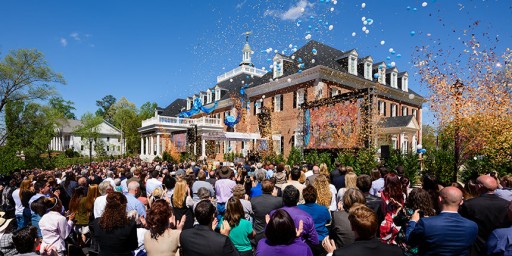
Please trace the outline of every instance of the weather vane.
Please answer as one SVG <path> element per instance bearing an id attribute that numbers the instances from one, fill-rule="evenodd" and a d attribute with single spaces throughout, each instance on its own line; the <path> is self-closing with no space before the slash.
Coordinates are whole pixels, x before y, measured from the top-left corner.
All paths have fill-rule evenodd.
<path id="1" fill-rule="evenodd" d="M 248 31 L 241 34 L 246 36 L 246 42 L 248 42 L 249 35 L 252 34 L 252 31 Z"/>

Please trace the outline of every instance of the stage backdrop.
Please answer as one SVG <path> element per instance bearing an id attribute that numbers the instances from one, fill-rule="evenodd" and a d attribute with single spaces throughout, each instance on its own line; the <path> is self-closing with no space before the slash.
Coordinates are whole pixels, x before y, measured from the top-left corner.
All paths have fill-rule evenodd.
<path id="1" fill-rule="evenodd" d="M 327 149 L 346 148 L 363 147 L 359 137 L 361 130 L 361 116 L 360 112 L 362 100 L 358 100 L 344 101 L 332 104 L 325 105 L 306 110 L 305 119 L 305 139 L 306 149 Z"/>

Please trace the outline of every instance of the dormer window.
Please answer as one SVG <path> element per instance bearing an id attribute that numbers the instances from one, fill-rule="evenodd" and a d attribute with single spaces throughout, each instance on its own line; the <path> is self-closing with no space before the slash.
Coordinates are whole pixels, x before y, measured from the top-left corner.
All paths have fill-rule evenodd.
<path id="1" fill-rule="evenodd" d="M 189 97 L 187 100 L 187 105 L 186 109 L 189 110 L 191 109 L 192 101 Z"/>
<path id="2" fill-rule="evenodd" d="M 220 100 L 221 96 L 221 92 L 220 88 L 216 88 L 215 91 L 215 101 L 216 101 Z"/>
<path id="3" fill-rule="evenodd" d="M 390 86 L 393 88 L 398 88 L 397 81 L 397 74 L 398 76 L 397 72 L 393 72 L 391 73 L 391 77 Z"/>
<path id="4" fill-rule="evenodd" d="M 348 70 L 349 74 L 357 75 L 357 57 L 351 54 L 348 60 Z"/>
<path id="5" fill-rule="evenodd" d="M 337 96 L 337 95 L 341 94 L 341 91 L 339 89 L 335 88 L 331 88 L 330 91 L 331 97 Z"/>
<path id="6" fill-rule="evenodd" d="M 211 90 L 208 90 L 207 93 L 207 104 L 211 103 L 212 101 L 212 94 Z"/>
<path id="7" fill-rule="evenodd" d="M 283 67 L 283 60 L 281 59 L 277 59 L 279 60 L 274 61 L 273 66 L 273 77 L 274 79 L 282 76 L 284 72 Z"/>
<path id="8" fill-rule="evenodd" d="M 365 69 L 364 74 L 365 79 L 372 80 L 372 63 L 370 62 L 366 62 L 364 68 Z"/>
<path id="9" fill-rule="evenodd" d="M 385 67 L 381 67 L 380 69 L 379 67 L 379 73 L 378 71 L 379 75 L 378 82 L 381 84 L 385 85 L 386 83 L 386 71 Z"/>
<path id="10" fill-rule="evenodd" d="M 403 77 L 402 78 L 402 90 L 406 92 L 408 92 L 408 78 L 409 77 L 405 76 Z"/>

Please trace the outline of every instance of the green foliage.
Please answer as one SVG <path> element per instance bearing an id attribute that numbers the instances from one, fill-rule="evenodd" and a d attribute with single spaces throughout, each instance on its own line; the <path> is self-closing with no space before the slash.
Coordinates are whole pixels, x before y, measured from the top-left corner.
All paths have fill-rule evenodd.
<path id="1" fill-rule="evenodd" d="M 288 158 L 286 163 L 291 166 L 296 165 L 300 165 L 303 160 L 302 152 L 301 152 L 299 148 L 293 147 L 292 148 L 288 156 Z"/>
<path id="2" fill-rule="evenodd" d="M 161 158 L 158 156 L 157 156 L 152 160 L 155 162 L 160 162 L 158 163 L 162 162 L 162 158 Z"/>
<path id="3" fill-rule="evenodd" d="M 178 160 L 174 159 L 173 158 L 167 151 L 164 151 L 162 155 L 162 160 L 170 163 L 177 163 Z"/>
<path id="4" fill-rule="evenodd" d="M 272 152 L 272 153 L 265 156 L 263 160 L 263 161 L 272 163 L 277 164 L 287 162 L 282 154 L 277 154 L 274 152 Z"/>
<path id="5" fill-rule="evenodd" d="M 70 148 L 66 149 L 64 153 L 67 158 L 80 157 L 80 154 L 72 149 L 73 148 Z"/>
<path id="6" fill-rule="evenodd" d="M 140 148 L 140 136 L 137 130 L 141 123 L 141 121 L 137 115 L 137 109 L 135 104 L 129 101 L 125 97 L 121 97 L 115 104 L 111 106 L 109 110 L 109 114 L 112 118 L 113 123 L 112 124 L 116 127 L 121 130 L 122 134 L 121 141 L 126 141 L 126 148 L 128 152 L 138 152 Z"/>
<path id="7" fill-rule="evenodd" d="M 99 139 L 98 139 L 93 143 L 94 149 L 95 153 L 96 151 L 96 156 L 99 157 L 106 157 L 107 155 L 107 153 L 105 149 L 106 148 L 106 144 L 103 140 Z"/>
<path id="8" fill-rule="evenodd" d="M 87 113 L 83 114 L 81 118 L 81 125 L 77 127 L 76 128 L 74 132 L 79 135 L 82 139 L 84 143 L 84 145 L 89 145 L 88 140 L 89 142 L 89 138 L 91 138 L 95 140 L 99 138 L 98 127 L 103 121 L 103 118 L 96 116 L 91 113 L 87 112 Z"/>
<path id="9" fill-rule="evenodd" d="M 333 169 L 332 158 L 331 154 L 328 152 L 323 152 L 318 155 L 318 164 L 320 164 L 325 163 L 327 166 L 329 170 L 331 170 Z"/>
<path id="10" fill-rule="evenodd" d="M 8 174 L 18 169 L 20 169 L 24 168 L 25 164 L 25 163 L 21 158 L 16 155 L 16 151 L 11 147 L 7 146 L 4 146 L 0 147 L 0 174 Z"/>
<path id="11" fill-rule="evenodd" d="M 364 148 L 357 150 L 344 150 L 338 153 L 337 157 L 336 157 L 335 161 L 345 166 L 349 166 L 353 167 L 355 172 L 358 174 L 369 174 L 372 169 L 377 167 L 378 163 L 376 157 L 376 153 L 375 149 L 371 148 L 369 149 Z"/>
<path id="12" fill-rule="evenodd" d="M 357 155 L 355 151 L 353 150 L 343 150 L 337 154 L 337 157 L 335 158 L 335 162 L 340 163 L 340 164 L 345 166 L 349 166 L 353 167 L 356 173 L 359 174 L 360 174 L 360 172 L 359 168 L 355 167 L 357 166 Z"/>
<path id="13" fill-rule="evenodd" d="M 424 165 L 425 169 L 424 172 L 434 175 L 441 184 L 449 184 L 453 181 L 454 163 L 454 154 L 452 149 L 446 149 L 441 148 L 437 149 L 429 150 L 424 154 Z"/>
<path id="14" fill-rule="evenodd" d="M 110 95 L 106 95 L 101 99 L 96 101 L 96 105 L 100 108 L 96 111 L 96 116 L 98 116 L 110 123 L 112 123 L 112 119 L 111 112 L 109 111 L 111 106 L 116 102 L 116 98 L 114 96 Z"/>
<path id="15" fill-rule="evenodd" d="M 23 151 L 25 155 L 27 167 L 41 167 L 40 159 L 40 155 L 48 151 L 48 146 L 55 133 L 54 129 L 55 119 L 49 114 L 50 112 L 47 107 L 34 103 L 30 103 L 26 104 L 21 101 L 15 101 L 6 105 L 5 122 L 6 122 L 7 140 L 6 146 L 10 148 L 15 152 L 19 152 Z"/>
<path id="16" fill-rule="evenodd" d="M 312 164 L 316 164 L 319 163 L 320 158 L 317 151 L 315 150 L 308 151 L 310 152 L 305 153 L 304 160 L 308 163 Z"/>
<path id="17" fill-rule="evenodd" d="M 34 49 L 21 49 L 19 50 L 13 50 L 0 61 L 0 92 L 0 112 L 2 112 L 6 104 L 13 102 L 29 102 L 33 100 L 43 100 L 55 94 L 53 83 L 60 83 L 65 84 L 65 81 L 61 75 L 53 71 L 47 64 L 43 54 Z"/>
<path id="18" fill-rule="evenodd" d="M 428 150 L 432 150 L 436 148 L 436 143 L 437 139 L 436 132 L 435 128 L 429 125 L 422 125 L 422 143 L 421 143 L 423 148 Z"/>
<path id="19" fill-rule="evenodd" d="M 145 103 L 141 105 L 138 116 L 139 120 L 144 120 L 150 118 L 154 116 L 155 109 L 157 108 L 157 105 L 154 101 L 153 103 L 149 102 L 145 102 Z"/>
<path id="20" fill-rule="evenodd" d="M 402 154 L 399 150 L 390 150 L 390 158 L 385 162 L 385 166 L 390 170 L 394 170 L 398 166 L 404 166 L 404 175 L 410 179 L 411 184 L 415 184 L 419 178 L 420 169 L 419 154 L 413 154 L 411 151 L 406 154 Z"/>
<path id="21" fill-rule="evenodd" d="M 51 97 L 48 103 L 49 107 L 55 111 L 55 115 L 60 118 L 71 119 L 76 119 L 76 118 L 75 114 L 71 111 L 75 110 L 74 103 L 71 101 L 65 100 L 61 97 L 59 96 Z"/>

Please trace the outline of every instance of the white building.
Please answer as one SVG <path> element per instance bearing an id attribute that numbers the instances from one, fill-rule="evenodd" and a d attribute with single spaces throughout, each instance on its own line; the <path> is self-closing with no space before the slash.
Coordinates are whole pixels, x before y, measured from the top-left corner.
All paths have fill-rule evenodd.
<path id="1" fill-rule="evenodd" d="M 82 138 L 75 132 L 82 124 L 80 120 L 65 119 L 61 122 L 60 126 L 56 126 L 56 136 L 51 141 L 49 146 L 52 151 L 64 151 L 70 148 L 82 155 L 88 156 L 90 152 L 89 150 L 91 143 L 88 138 Z M 94 128 L 98 134 L 98 139 L 102 142 L 106 154 L 114 156 L 123 154 L 125 151 L 125 143 L 122 143 L 121 138 L 121 130 L 109 123 L 104 121 Z M 92 141 L 92 156 L 96 156 L 95 146 L 98 141 Z"/>

